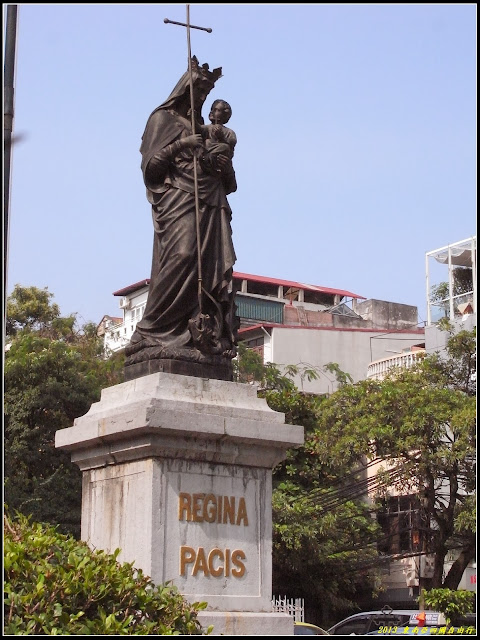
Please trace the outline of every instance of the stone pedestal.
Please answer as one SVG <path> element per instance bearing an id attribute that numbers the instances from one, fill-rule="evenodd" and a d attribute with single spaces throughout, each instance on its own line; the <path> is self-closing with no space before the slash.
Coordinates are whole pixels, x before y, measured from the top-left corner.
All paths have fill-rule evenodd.
<path id="1" fill-rule="evenodd" d="M 72 459 L 83 472 L 82 517 L 82 537 L 90 546 L 111 552 L 120 547 L 119 561 L 135 562 L 157 584 L 172 581 L 188 601 L 208 601 L 208 609 L 199 615 L 202 625 L 214 624 L 214 635 L 293 635 L 293 620 L 289 615 L 271 612 L 271 518 L 272 468 L 284 458 L 287 449 L 303 444 L 303 427 L 284 424 L 284 414 L 272 411 L 263 399 L 257 399 L 255 386 L 159 372 L 104 389 L 100 402 L 93 404 L 89 412 L 75 421 L 74 426 L 56 433 L 56 447 L 70 451 Z"/>

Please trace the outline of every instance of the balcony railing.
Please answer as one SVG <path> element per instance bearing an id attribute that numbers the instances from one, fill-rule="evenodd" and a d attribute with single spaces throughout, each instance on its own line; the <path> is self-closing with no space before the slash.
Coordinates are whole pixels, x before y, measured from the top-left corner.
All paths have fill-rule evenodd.
<path id="1" fill-rule="evenodd" d="M 395 368 L 400 369 L 407 369 L 412 367 L 420 361 L 425 355 L 425 349 L 417 349 L 419 350 L 407 352 L 382 359 L 373 362 L 368 366 L 367 377 L 369 379 L 373 379 L 380 380 L 384 378 L 388 372 Z"/>
<path id="2" fill-rule="evenodd" d="M 131 322 L 129 323 L 122 322 L 117 324 L 108 326 L 105 328 L 104 341 L 104 348 L 106 354 L 119 351 L 125 348 L 125 347 L 129 342 L 135 328 L 136 324 Z"/>

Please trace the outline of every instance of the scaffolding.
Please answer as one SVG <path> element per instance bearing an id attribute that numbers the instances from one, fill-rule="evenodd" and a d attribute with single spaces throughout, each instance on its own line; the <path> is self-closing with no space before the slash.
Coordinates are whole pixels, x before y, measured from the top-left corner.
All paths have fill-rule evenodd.
<path id="1" fill-rule="evenodd" d="M 426 285 L 427 307 L 427 325 L 434 324 L 442 318 L 446 318 L 452 321 L 456 318 L 467 313 L 476 313 L 476 236 L 469 238 L 426 253 Z M 455 269 L 469 269 L 471 273 L 471 289 L 458 291 L 455 280 Z M 448 270 L 444 277 L 436 277 L 433 267 L 434 263 L 448 266 Z M 432 296 L 432 288 L 444 284 L 448 285 L 439 291 L 445 291 L 445 296 Z"/>

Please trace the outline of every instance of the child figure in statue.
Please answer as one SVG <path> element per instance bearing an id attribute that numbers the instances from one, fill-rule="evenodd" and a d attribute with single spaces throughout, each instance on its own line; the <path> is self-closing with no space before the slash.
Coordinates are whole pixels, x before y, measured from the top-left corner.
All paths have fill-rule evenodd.
<path id="1" fill-rule="evenodd" d="M 208 172 L 219 172 L 225 168 L 219 166 L 217 160 L 218 155 L 225 155 L 231 160 L 234 154 L 234 149 L 237 142 L 237 138 L 235 132 L 224 125 L 230 120 L 232 113 L 232 109 L 228 102 L 222 99 L 218 99 L 213 102 L 209 115 L 210 125 L 202 125 L 200 129 L 205 142 L 206 153 L 201 156 L 200 161 L 203 169 Z"/>

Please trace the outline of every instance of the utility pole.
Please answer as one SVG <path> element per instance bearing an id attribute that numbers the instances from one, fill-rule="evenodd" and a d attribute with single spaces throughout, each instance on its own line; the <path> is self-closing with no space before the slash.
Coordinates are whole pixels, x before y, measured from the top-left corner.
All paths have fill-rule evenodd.
<path id="1" fill-rule="evenodd" d="M 17 29 L 17 5 L 7 5 L 5 41 L 4 76 L 4 308 L 6 309 L 8 253 L 9 219 L 10 187 L 11 167 L 12 145 L 12 136 L 14 113 L 14 86 Z"/>

